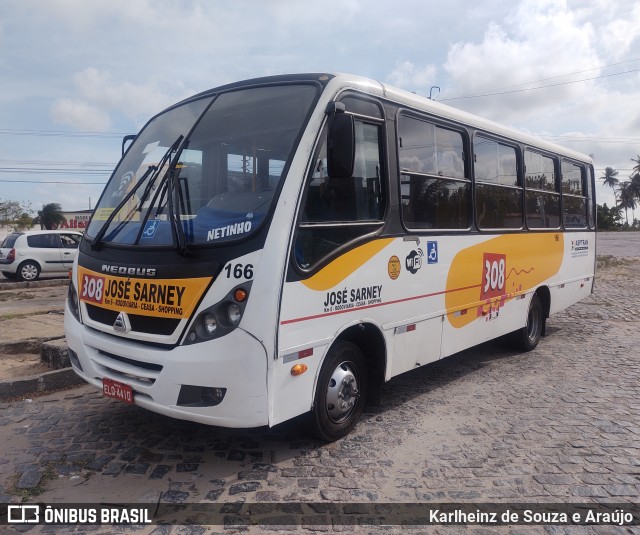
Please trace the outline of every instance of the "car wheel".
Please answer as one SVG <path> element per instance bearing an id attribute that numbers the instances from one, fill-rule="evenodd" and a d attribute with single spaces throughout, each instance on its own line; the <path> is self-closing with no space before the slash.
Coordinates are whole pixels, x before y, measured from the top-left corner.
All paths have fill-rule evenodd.
<path id="1" fill-rule="evenodd" d="M 349 342 L 337 341 L 330 350 L 321 369 L 318 380 L 313 409 L 308 415 L 308 427 L 312 434 L 321 440 L 329 442 L 334 441 L 345 436 L 353 429 L 361 414 L 365 404 L 367 389 L 367 374 L 366 361 L 359 347 Z"/>
<path id="2" fill-rule="evenodd" d="M 534 294 L 531 300 L 528 312 L 525 327 L 511 333 L 511 340 L 514 347 L 522 351 L 531 351 L 536 347 L 541 338 L 544 327 L 545 317 L 541 301 L 537 294 Z"/>
<path id="3" fill-rule="evenodd" d="M 18 279 L 22 281 L 33 281 L 38 279 L 40 272 L 40 266 L 36 262 L 28 260 L 20 264 L 20 265 L 16 273 Z"/>

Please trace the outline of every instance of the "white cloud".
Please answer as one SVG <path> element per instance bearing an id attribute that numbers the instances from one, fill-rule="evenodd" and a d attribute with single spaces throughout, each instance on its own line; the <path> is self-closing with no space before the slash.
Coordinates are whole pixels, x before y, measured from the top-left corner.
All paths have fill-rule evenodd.
<path id="1" fill-rule="evenodd" d="M 413 91 L 428 92 L 431 86 L 435 85 L 437 69 L 434 65 L 429 65 L 422 67 L 418 67 L 408 60 L 401 62 L 396 62 L 395 68 L 387 77 L 387 81 L 391 84 L 407 90 Z"/>
<path id="2" fill-rule="evenodd" d="M 598 45 L 601 49 L 603 54 L 607 56 L 610 61 L 618 60 L 625 57 L 629 52 L 633 44 L 640 36 L 640 3 L 636 2 L 630 7 L 628 2 L 615 3 L 607 4 L 607 9 L 597 13 L 596 20 L 601 21 L 597 26 L 596 38 Z M 615 5 L 618 9 L 612 9 Z"/>
<path id="3" fill-rule="evenodd" d="M 73 127 L 81 131 L 101 132 L 106 131 L 110 128 L 111 122 L 108 114 L 97 107 L 83 101 L 67 99 L 59 99 L 53 105 L 51 111 L 52 119 L 58 123 Z"/>
<path id="4" fill-rule="evenodd" d="M 602 67 L 640 57 L 640 0 L 577 0 L 485 0 L 476 3 L 454 0 L 441 4 L 419 0 L 398 0 L 393 6 L 386 0 L 325 0 L 319 10 L 297 0 L 214 2 L 198 0 L 47 0 L 7 1 L 0 18 L 0 74 L 4 91 L 0 92 L 0 113 L 6 128 L 56 130 L 61 123 L 79 130 L 133 132 L 151 116 L 181 98 L 226 82 L 276 73 L 306 71 L 340 71 L 369 76 L 427 96 L 432 85 L 443 88 L 436 99 L 481 93 L 517 85 L 588 69 L 597 69 L 574 76 L 547 80 L 549 84 L 640 68 L 640 61 L 609 68 Z M 597 167 L 628 168 L 640 145 L 640 77 L 630 74 L 544 89 L 447 103 L 535 134 L 545 132 L 554 137 L 572 131 L 583 140 L 567 144 L 585 153 L 595 152 Z M 51 159 L 86 160 L 94 147 L 101 147 L 106 162 L 117 159 L 121 146 L 112 138 L 90 138 L 82 148 L 77 138 L 68 152 L 60 147 L 65 138 L 15 138 L 0 143 L 0 157 L 30 159 L 34 153 L 52 152 Z"/>
<path id="5" fill-rule="evenodd" d="M 580 21 L 564 2 L 551 0 L 541 1 L 525 0 L 501 23 L 494 22 L 489 25 L 481 42 L 459 42 L 450 47 L 445 68 L 451 79 L 451 84 L 456 90 L 456 96 L 448 92 L 446 97 L 491 93 L 498 89 L 506 91 L 531 87 L 528 83 L 539 80 L 547 80 L 535 85 L 545 85 L 571 81 L 589 76 L 557 77 L 570 73 L 598 67 L 601 63 L 592 43 L 594 31 L 590 22 Z M 500 114 L 503 121 L 506 117 L 510 121 L 521 121 L 538 113 L 543 109 L 549 110 L 555 105 L 575 101 L 589 92 L 593 84 L 583 82 L 578 84 L 558 85 L 550 89 L 527 92 L 524 99 L 522 93 L 506 93 L 495 97 L 464 101 L 464 108 L 476 111 L 482 109 L 485 114 L 493 115 Z M 597 71 L 593 71 L 590 76 L 598 75 Z"/>
<path id="6" fill-rule="evenodd" d="M 135 123 L 139 125 L 184 95 L 184 89 L 177 84 L 173 84 L 174 88 L 173 94 L 168 94 L 159 89 L 155 83 L 136 84 L 129 81 L 119 81 L 113 80 L 110 74 L 90 66 L 74 76 L 74 84 L 77 94 L 74 98 L 59 99 L 52 105 L 52 117 L 55 121 L 72 126 L 91 124 L 95 124 L 94 129 L 101 131 L 107 130 L 112 122 L 110 116 L 114 113 L 120 113 Z"/>
<path id="7" fill-rule="evenodd" d="M 74 82 L 82 97 L 97 105 L 101 106 L 109 110 L 119 111 L 131 119 L 135 120 L 142 116 L 145 117 L 158 112 L 176 100 L 175 93 L 183 89 L 179 88 L 170 95 L 158 88 L 156 83 L 146 83 L 138 84 L 128 81 L 119 81 L 113 80 L 110 74 L 92 67 L 88 67 L 74 76 Z M 176 89 L 175 83 L 172 88 Z"/>

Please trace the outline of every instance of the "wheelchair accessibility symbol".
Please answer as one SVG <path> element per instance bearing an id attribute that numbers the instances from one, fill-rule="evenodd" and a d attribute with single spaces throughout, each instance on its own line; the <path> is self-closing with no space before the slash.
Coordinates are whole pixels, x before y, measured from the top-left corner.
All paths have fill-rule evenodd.
<path id="1" fill-rule="evenodd" d="M 146 224 L 142 236 L 142 238 L 152 238 L 154 237 L 158 227 L 159 227 L 160 220 L 149 220 Z"/>
<path id="2" fill-rule="evenodd" d="M 427 260 L 428 264 L 434 264 L 438 263 L 438 246 L 437 241 L 427 241 Z"/>

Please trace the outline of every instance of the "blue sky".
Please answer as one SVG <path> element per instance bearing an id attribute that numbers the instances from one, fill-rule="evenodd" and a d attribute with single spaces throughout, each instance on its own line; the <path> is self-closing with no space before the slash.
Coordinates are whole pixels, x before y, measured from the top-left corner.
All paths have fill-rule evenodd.
<path id="1" fill-rule="evenodd" d="M 298 0 L 238 0 L 231 2 L 196 0 L 3 0 L 0 21 L 0 199 L 30 202 L 35 211 L 47 202 L 58 202 L 68 211 L 94 206 L 111 169 L 119 159 L 121 134 L 134 133 L 153 115 L 178 99 L 227 82 L 264 75 L 297 72 L 346 72 L 366 76 L 428 96 L 431 86 L 440 86 L 438 100 L 595 156 L 597 177 L 606 165 L 619 169 L 622 181 L 627 178 L 640 147 L 640 1 L 561 0 L 468 1 L 386 0 L 325 0 L 321 3 Z M 598 187 L 599 202 L 612 202 L 611 191 Z M 501 93 L 475 98 L 458 98 L 489 93 Z"/>

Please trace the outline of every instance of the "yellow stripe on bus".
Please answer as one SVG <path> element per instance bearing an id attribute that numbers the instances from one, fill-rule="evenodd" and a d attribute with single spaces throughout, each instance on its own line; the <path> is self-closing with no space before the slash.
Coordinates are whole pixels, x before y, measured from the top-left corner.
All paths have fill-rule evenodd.
<path id="1" fill-rule="evenodd" d="M 481 316 L 489 314 L 492 308 L 501 307 L 505 302 L 534 288 L 545 282 L 559 271 L 563 260 L 564 250 L 564 239 L 562 233 L 532 233 L 503 235 L 465 249 L 456 254 L 451 263 L 446 284 L 447 293 L 445 298 L 449 321 L 453 327 L 461 328 Z M 467 314 L 455 314 L 450 311 L 457 311 L 474 306 L 478 310 L 469 310 Z M 466 288 L 462 291 L 449 292 L 458 288 Z"/>
<path id="2" fill-rule="evenodd" d="M 339 257 L 320 270 L 320 271 L 308 279 L 301 281 L 305 286 L 312 290 L 319 291 L 323 291 L 331 288 L 339 284 L 347 277 L 367 262 L 394 240 L 391 238 L 385 238 L 372 241 L 349 251 Z"/>

